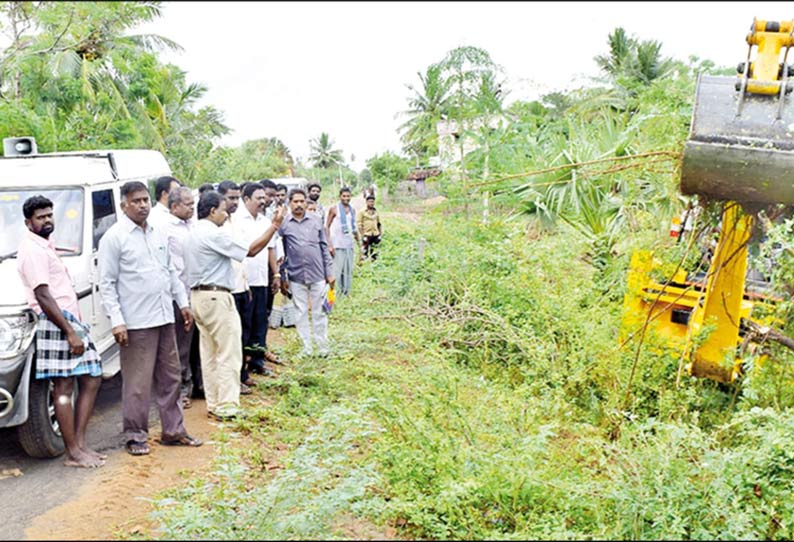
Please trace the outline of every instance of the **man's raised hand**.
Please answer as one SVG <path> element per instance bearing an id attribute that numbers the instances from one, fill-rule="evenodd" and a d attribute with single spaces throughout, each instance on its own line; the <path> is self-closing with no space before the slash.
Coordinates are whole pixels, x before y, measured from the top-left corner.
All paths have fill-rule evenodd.
<path id="1" fill-rule="evenodd" d="M 280 227 L 286 214 L 286 206 L 281 205 L 276 208 L 275 213 L 273 217 L 272 222 L 276 227 Z"/>

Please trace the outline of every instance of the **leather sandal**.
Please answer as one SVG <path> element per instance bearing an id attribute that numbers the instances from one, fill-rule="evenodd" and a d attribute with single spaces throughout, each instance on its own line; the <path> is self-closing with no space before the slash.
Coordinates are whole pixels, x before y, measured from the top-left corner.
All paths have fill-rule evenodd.
<path id="1" fill-rule="evenodd" d="M 148 443 L 132 440 L 128 440 L 125 444 L 125 448 L 128 453 L 135 456 L 146 455 L 150 453 L 150 449 Z"/>
<path id="2" fill-rule="evenodd" d="M 264 355 L 266 361 L 279 365 L 284 365 L 284 362 L 279 359 L 273 352 L 267 351 L 266 351 Z"/>
<path id="3" fill-rule="evenodd" d="M 165 440 L 161 438 L 159 442 L 161 445 L 172 446 L 178 446 L 197 447 L 202 445 L 204 443 L 199 439 L 197 439 L 188 435 L 186 435 L 174 440 Z"/>

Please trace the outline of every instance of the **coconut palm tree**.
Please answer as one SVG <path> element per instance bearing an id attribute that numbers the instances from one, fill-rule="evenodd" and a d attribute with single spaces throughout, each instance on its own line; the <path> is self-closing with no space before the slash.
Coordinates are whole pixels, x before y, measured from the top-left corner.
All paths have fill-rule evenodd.
<path id="1" fill-rule="evenodd" d="M 668 58 L 664 58 L 661 54 L 661 43 L 654 40 L 639 40 L 633 36 L 629 36 L 622 27 L 617 27 L 608 37 L 609 53 L 604 55 L 596 55 L 595 60 L 597 64 L 613 83 L 619 83 L 622 78 L 648 85 L 653 81 L 669 74 L 673 68 L 673 62 Z"/>
<path id="2" fill-rule="evenodd" d="M 333 149 L 334 143 L 327 133 L 322 132 L 318 138 L 314 139 L 310 143 L 310 152 L 309 159 L 315 167 L 327 169 L 335 165 L 341 165 L 343 160 L 342 151 L 338 149 Z"/>
<path id="3" fill-rule="evenodd" d="M 449 107 L 449 82 L 442 77 L 442 68 L 435 64 L 428 67 L 425 73 L 417 72 L 421 85 L 420 89 L 410 84 L 405 86 L 414 93 L 408 100 L 409 110 L 397 114 L 409 118 L 398 129 L 402 134 L 401 138 L 407 153 L 422 156 L 432 156 L 438 154 L 438 141 L 436 127 L 437 121 L 447 118 Z"/>

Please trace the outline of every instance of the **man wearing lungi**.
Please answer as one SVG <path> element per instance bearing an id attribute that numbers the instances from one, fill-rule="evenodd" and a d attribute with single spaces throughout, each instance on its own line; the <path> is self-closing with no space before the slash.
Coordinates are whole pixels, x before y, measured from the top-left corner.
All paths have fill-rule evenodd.
<path id="1" fill-rule="evenodd" d="M 67 269 L 56 252 L 54 241 L 51 237 L 54 227 L 53 202 L 40 194 L 26 200 L 23 205 L 23 215 L 29 232 L 20 243 L 18 251 L 18 269 L 29 305 L 38 316 L 36 339 L 36 379 L 53 379 L 55 413 L 66 448 L 65 466 L 96 468 L 103 465 L 107 456 L 90 449 L 86 443 L 86 430 L 101 381 L 101 360 L 89 335 L 89 326 L 82 323 L 77 297 Z M 75 376 L 79 383 L 79 392 L 73 409 L 72 402 Z"/>

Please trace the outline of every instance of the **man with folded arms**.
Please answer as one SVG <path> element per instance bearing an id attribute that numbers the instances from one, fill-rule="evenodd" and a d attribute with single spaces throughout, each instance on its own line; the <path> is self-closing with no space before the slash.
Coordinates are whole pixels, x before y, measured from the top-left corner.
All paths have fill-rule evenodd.
<path id="1" fill-rule="evenodd" d="M 234 287 L 235 280 L 232 259 L 241 262 L 247 257 L 253 257 L 266 248 L 283 220 L 284 212 L 281 208 L 276 213 L 271 224 L 247 247 L 236 240 L 228 229 L 221 227 L 228 217 L 225 198 L 213 190 L 201 195 L 198 206 L 198 222 L 188 239 L 185 252 L 191 290 L 191 301 L 200 334 L 201 361 L 208 415 L 220 420 L 232 418 L 240 414 L 240 369 L 242 362 L 241 324 L 231 292 Z"/>
<path id="2" fill-rule="evenodd" d="M 100 240 L 98 256 L 99 270 L 99 289 L 103 304 L 111 320 L 113 335 L 120 347 L 122 380 L 122 411 L 127 450 L 132 456 L 151 453 L 147 442 L 150 396 L 153 385 L 162 427 L 160 443 L 166 445 L 200 446 L 202 441 L 189 436 L 184 426 L 182 402 L 180 398 L 181 370 L 174 327 L 174 299 L 181 312 L 186 331 L 192 326 L 193 320 L 186 293 L 172 262 L 165 228 L 151 226 L 147 221 L 150 211 L 150 198 L 146 185 L 137 181 L 129 181 L 120 188 L 122 215 Z"/>

